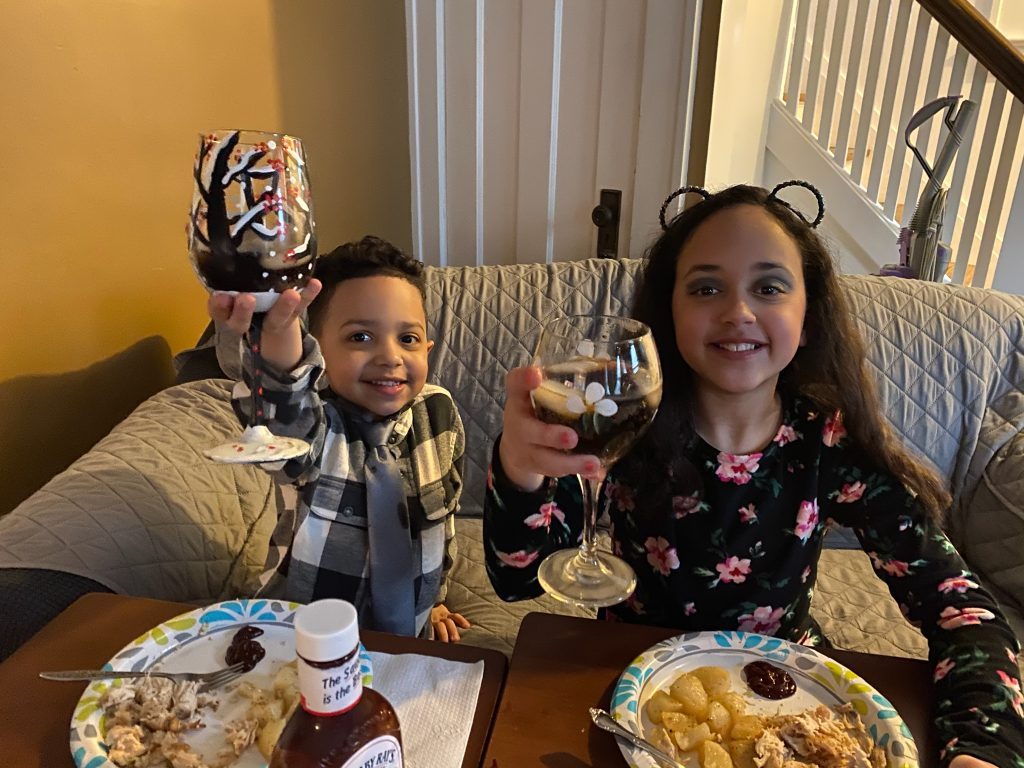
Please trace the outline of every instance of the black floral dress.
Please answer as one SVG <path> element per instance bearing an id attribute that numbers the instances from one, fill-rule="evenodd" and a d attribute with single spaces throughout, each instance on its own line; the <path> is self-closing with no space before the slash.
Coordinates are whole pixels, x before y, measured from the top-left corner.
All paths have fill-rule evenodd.
<path id="1" fill-rule="evenodd" d="M 623 460 L 620 474 L 611 473 L 604 487 L 613 547 L 636 571 L 639 585 L 630 600 L 606 610 L 604 618 L 670 627 L 688 631 L 726 629 L 763 633 L 814 646 L 824 641 L 809 612 L 824 535 L 831 524 L 851 527 L 906 616 L 927 636 L 934 673 L 938 728 L 943 746 L 943 765 L 956 754 L 970 754 L 1002 766 L 1024 768 L 1024 702 L 1016 656 L 1020 647 L 993 598 L 968 569 L 954 547 L 902 484 L 889 475 L 869 468 L 874 464 L 849 440 L 838 416 L 817 413 L 798 399 L 787 404 L 782 425 L 765 451 L 742 456 L 720 452 L 698 438 L 689 449 L 689 457 L 698 469 L 704 486 L 698 493 L 689 488 L 662 501 L 664 514 L 637 514 L 636 492 L 627 482 L 630 457 Z M 578 544 L 582 528 L 581 490 L 575 477 L 552 479 L 537 493 L 520 492 L 502 475 L 495 448 L 484 511 L 484 533 L 487 571 L 497 594 L 507 601 L 539 596 L 538 564 L 549 552 Z"/>

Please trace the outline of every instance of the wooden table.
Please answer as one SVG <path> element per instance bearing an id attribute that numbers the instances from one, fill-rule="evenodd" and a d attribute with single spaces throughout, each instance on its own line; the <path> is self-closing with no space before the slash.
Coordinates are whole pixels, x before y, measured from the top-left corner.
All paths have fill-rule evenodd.
<path id="1" fill-rule="evenodd" d="M 614 737 L 592 725 L 587 710 L 592 706 L 608 709 L 612 692 L 620 673 L 645 649 L 679 632 L 675 630 L 537 613 L 531 613 L 524 619 L 517 638 L 502 699 L 485 758 L 485 768 L 515 768 L 519 766 L 543 766 L 547 768 L 622 768 L 624 762 Z M 932 725 L 930 672 L 927 662 L 835 650 L 823 652 L 854 671 L 891 700 L 911 730 L 920 751 L 922 768 L 938 766 L 936 738 Z"/>
<path id="2" fill-rule="evenodd" d="M 185 604 L 96 593 L 78 599 L 0 665 L 0 740 L 5 768 L 66 768 L 74 765 L 69 749 L 69 727 L 71 716 L 86 684 L 59 683 L 40 679 L 37 672 L 51 669 L 99 668 L 131 640 L 172 617 L 196 607 Z M 476 768 L 480 765 L 507 670 L 507 660 L 501 652 L 464 645 L 442 643 L 363 630 L 360 638 L 369 650 L 392 654 L 413 653 L 466 662 L 484 661 L 484 671 L 473 723 L 462 768 Z"/>

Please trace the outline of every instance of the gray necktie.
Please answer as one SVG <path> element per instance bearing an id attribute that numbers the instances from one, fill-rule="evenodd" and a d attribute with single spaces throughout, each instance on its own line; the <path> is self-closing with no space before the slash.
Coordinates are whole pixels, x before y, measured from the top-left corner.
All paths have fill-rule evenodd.
<path id="1" fill-rule="evenodd" d="M 367 450 L 365 470 L 370 570 L 370 587 L 375 629 L 407 636 L 416 634 L 414 592 L 415 571 L 407 501 L 397 460 L 387 444 L 395 422 L 390 420 L 360 423 Z"/>

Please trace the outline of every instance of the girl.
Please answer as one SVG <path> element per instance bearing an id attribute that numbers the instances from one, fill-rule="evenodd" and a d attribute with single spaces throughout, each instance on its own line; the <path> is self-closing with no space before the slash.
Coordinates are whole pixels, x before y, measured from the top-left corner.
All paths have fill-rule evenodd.
<path id="1" fill-rule="evenodd" d="M 938 525 L 950 499 L 936 475 L 906 452 L 884 422 L 860 339 L 825 247 L 814 231 L 825 211 L 820 194 L 805 182 L 788 182 L 771 191 L 739 185 L 715 194 L 687 187 L 670 196 L 660 212 L 664 233 L 647 253 L 631 315 L 651 326 L 661 357 L 665 389 L 659 413 L 643 440 L 610 471 L 605 486 L 614 548 L 638 573 L 638 587 L 629 601 L 607 610 L 606 618 L 694 630 L 731 629 L 758 632 L 812 645 L 826 642 L 808 613 L 823 536 L 830 520 L 853 528 L 877 571 L 907 615 L 920 625 L 929 642 L 943 763 L 958 768 L 1024 768 L 1024 708 L 1016 659 L 1019 646 L 992 597 L 980 587 Z M 582 527 L 581 494 L 575 475 L 601 474 L 597 457 L 564 453 L 577 443 L 572 429 L 540 422 L 533 413 L 528 392 L 540 384 L 539 370 L 526 368 L 509 372 L 503 434 L 494 449 L 484 519 L 487 568 L 495 590 L 506 601 L 539 595 L 536 567 L 550 551 L 576 545 Z M 810 223 L 776 195 L 792 184 L 811 189 L 819 203 L 818 216 Z M 665 224 L 665 209 L 674 196 L 695 191 L 705 199 Z"/>

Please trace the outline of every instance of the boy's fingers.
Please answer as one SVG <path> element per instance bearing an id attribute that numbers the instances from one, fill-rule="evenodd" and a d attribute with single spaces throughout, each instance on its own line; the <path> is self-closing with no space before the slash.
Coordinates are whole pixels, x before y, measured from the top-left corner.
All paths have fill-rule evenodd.
<path id="1" fill-rule="evenodd" d="M 443 619 L 434 624 L 436 638 L 442 642 L 448 642 L 449 637 L 447 628 Z"/>
<path id="2" fill-rule="evenodd" d="M 457 628 L 450 616 L 445 622 L 448 633 L 449 642 L 458 642 L 461 638 Z"/>
<path id="3" fill-rule="evenodd" d="M 318 296 L 322 289 L 322 283 L 313 277 L 304 288 L 299 292 L 301 300 L 298 309 L 300 312 L 305 310 L 313 300 Z"/>

